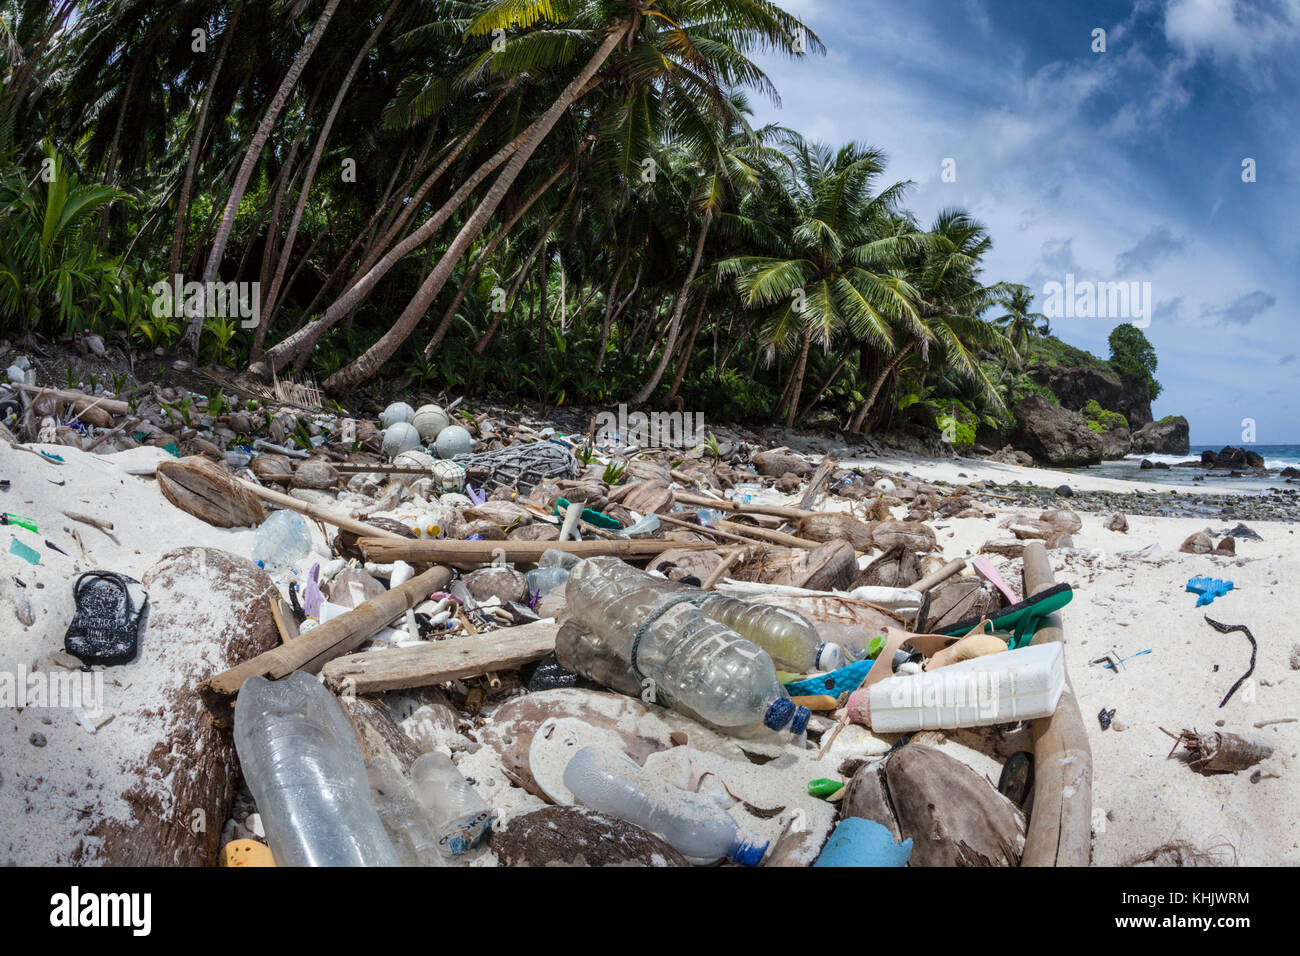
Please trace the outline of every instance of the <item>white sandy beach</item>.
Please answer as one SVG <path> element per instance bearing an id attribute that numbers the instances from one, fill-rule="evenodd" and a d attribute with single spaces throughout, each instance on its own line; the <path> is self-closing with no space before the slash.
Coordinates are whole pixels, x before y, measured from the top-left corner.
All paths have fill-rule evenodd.
<path id="1" fill-rule="evenodd" d="M 1296 757 L 1300 746 L 1300 723 L 1278 723 L 1256 730 L 1255 722 L 1300 717 L 1300 676 L 1291 665 L 1300 600 L 1293 584 L 1300 576 L 1300 545 L 1293 524 L 1249 521 L 1263 541 L 1238 540 L 1236 558 L 1178 553 L 1186 536 L 1207 526 L 1204 519 L 1130 516 L 1127 534 L 1103 530 L 1105 515 L 1085 514 L 1073 549 L 1050 552 L 1057 579 L 1075 587 L 1074 601 L 1063 612 L 1068 667 L 1090 735 L 1094 761 L 1094 863 L 1104 866 L 1130 861 L 1170 842 L 1185 841 L 1223 864 L 1300 863 L 1300 820 L 1294 811 L 1300 790 Z M 78 571 L 102 565 L 140 578 L 167 549 L 203 544 L 246 556 L 254 532 L 213 528 L 169 505 L 151 479 L 125 474 L 112 459 L 50 446 L 68 462 L 55 467 L 30 454 L 0 449 L 1 476 L 11 481 L 3 510 L 37 519 L 42 533 L 13 532 L 42 553 L 37 568 L 5 552 L 4 577 L 20 577 L 36 618 L 31 626 L 20 625 L 10 601 L 0 601 L 5 633 L 0 670 L 50 669 L 73 611 L 71 584 Z M 166 662 L 153 654 L 147 630 L 138 662 L 106 670 L 104 711 L 92 736 L 68 709 L 36 707 L 0 712 L 0 863 L 69 862 L 78 850 L 78 823 L 89 804 L 105 815 L 127 814 L 111 797 L 121 788 L 116 779 L 144 765 L 132 732 L 146 716 L 126 709 Z M 1168 753 L 1173 742 L 1159 728 L 1210 730 L 1257 733 L 1274 746 L 1276 754 L 1250 772 L 1204 777 Z M 969 460 L 937 461 L 897 458 L 864 463 L 958 483 L 978 478 L 1130 491 L 1126 483 Z M 988 538 L 1005 536 L 990 518 L 933 521 L 945 558 L 973 555 Z M 1255 675 L 1222 710 L 1220 699 L 1247 668 L 1251 651 L 1243 634 L 1220 634 L 1203 621 L 1206 613 L 1220 622 L 1247 625 L 1260 643 Z M 1201 574 L 1231 579 L 1238 589 L 1200 610 L 1184 588 L 1188 578 Z M 62 510 L 79 511 L 114 521 L 112 535 L 66 519 Z M 1088 662 L 1113 648 L 1129 660 L 1118 673 Z M 476 777 L 491 777 L 495 758 L 487 747 L 471 757 Z M 1019 562 L 994 557 L 1009 583 L 1019 589 Z M 1115 724 L 1102 732 L 1095 715 L 1103 708 L 1116 708 Z M 40 545 L 38 538 L 49 538 L 69 552 L 65 557 Z M 520 807 L 538 802 L 519 791 L 506 802 Z M 69 534 L 75 527 L 86 547 L 84 558 Z M 994 772 L 992 762 L 974 763 L 981 772 Z M 1133 553 L 1155 543 L 1156 553 Z"/>

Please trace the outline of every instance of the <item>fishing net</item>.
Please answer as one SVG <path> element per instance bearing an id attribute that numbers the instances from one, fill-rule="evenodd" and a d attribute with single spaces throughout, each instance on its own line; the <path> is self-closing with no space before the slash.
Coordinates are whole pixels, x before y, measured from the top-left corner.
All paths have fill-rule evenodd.
<path id="1" fill-rule="evenodd" d="M 579 471 L 578 462 L 568 449 L 553 442 L 541 441 L 527 444 L 511 446 L 488 452 L 455 456 L 452 460 L 464 468 L 470 481 L 482 486 L 516 488 L 526 493 L 537 483 L 548 478 L 563 479 L 576 477 Z"/>

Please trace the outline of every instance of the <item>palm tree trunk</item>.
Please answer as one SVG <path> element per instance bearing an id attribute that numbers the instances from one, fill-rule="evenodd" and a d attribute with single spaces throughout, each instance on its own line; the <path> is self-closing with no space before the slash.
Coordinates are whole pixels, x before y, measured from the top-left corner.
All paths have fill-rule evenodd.
<path id="1" fill-rule="evenodd" d="M 702 323 L 703 316 L 708 299 L 707 292 L 702 298 L 692 328 L 683 348 L 673 380 L 667 397 L 670 401 L 675 398 L 693 354 L 693 346 Z"/>
<path id="2" fill-rule="evenodd" d="M 513 155 L 492 187 L 458 233 L 447 250 L 394 324 L 377 343 L 353 363 L 335 373 L 326 383 L 327 388 L 342 391 L 350 389 L 371 376 L 404 342 L 446 283 L 455 265 L 482 231 L 525 165 L 562 115 L 574 101 L 631 27 L 631 19 L 620 20 L 607 35 L 590 59 L 538 122 L 528 138 Z"/>
<path id="3" fill-rule="evenodd" d="M 332 127 L 348 91 L 359 69 L 401 0 L 392 1 L 350 65 L 321 129 L 312 155 L 289 227 L 286 233 L 276 270 L 261 310 L 262 320 L 259 326 L 252 354 L 255 359 L 260 354 L 265 332 L 276 305 L 280 289 L 284 280 L 310 189 Z"/>
<path id="4" fill-rule="evenodd" d="M 236 24 L 242 12 L 244 2 L 240 0 L 227 24 L 217 58 L 207 80 L 197 119 L 186 169 L 177 203 L 176 218 L 170 253 L 168 277 L 176 275 L 180 269 L 180 261 L 183 251 L 185 230 L 198 160 L 201 150 L 208 113 L 213 93 L 233 37 Z"/>
<path id="5" fill-rule="evenodd" d="M 871 391 L 852 419 L 849 429 L 851 433 L 859 433 L 880 391 L 888 378 L 907 355 L 912 351 L 916 344 L 915 340 L 911 340 L 901 349 L 897 353 L 885 368 L 881 371 L 876 380 Z"/>
<path id="6" fill-rule="evenodd" d="M 802 350 L 792 378 L 792 390 L 789 398 L 785 424 L 787 428 L 792 427 L 794 423 L 800 399 L 812 341 L 812 335 L 810 330 L 805 330 L 803 337 Z"/>
<path id="7" fill-rule="evenodd" d="M 846 366 L 850 356 L 846 353 L 832 371 L 799 415 L 797 420 L 801 423 L 805 421 L 830 386 Z"/>
<path id="8" fill-rule="evenodd" d="M 657 387 L 666 369 L 681 323 L 691 284 L 694 280 L 701 261 L 712 218 L 712 209 L 706 209 L 696 245 L 691 265 L 679 293 L 677 303 L 669 326 L 667 338 L 659 361 L 651 376 L 643 386 L 631 399 L 630 404 L 640 404 L 645 402 Z"/>
<path id="9" fill-rule="evenodd" d="M 328 0 L 324 10 L 316 22 L 277 91 L 262 120 L 245 155 L 227 201 L 217 233 L 204 268 L 203 281 L 205 285 L 215 279 L 227 245 L 238 209 L 255 167 L 268 140 L 272 129 L 308 61 L 319 44 L 341 0 Z M 185 342 L 196 356 L 207 304 L 199 293 L 199 306 L 186 332 Z"/>
<path id="10" fill-rule="evenodd" d="M 490 260 L 499 245 L 528 210 L 571 166 L 571 161 L 564 161 L 552 175 L 531 194 L 488 242 L 462 280 L 461 286 L 425 348 L 423 356 L 426 361 L 443 339 L 457 312 L 481 271 Z"/>

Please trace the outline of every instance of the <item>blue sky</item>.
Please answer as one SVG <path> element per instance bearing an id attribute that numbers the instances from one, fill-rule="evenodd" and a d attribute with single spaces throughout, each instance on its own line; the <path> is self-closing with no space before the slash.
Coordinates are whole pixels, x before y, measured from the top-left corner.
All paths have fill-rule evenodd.
<path id="1" fill-rule="evenodd" d="M 829 47 L 825 57 L 759 59 L 783 97 L 779 108 L 755 97 L 756 121 L 780 122 L 833 145 L 853 140 L 885 149 L 888 181 L 913 180 L 907 203 L 925 224 L 943 207 L 963 206 L 987 225 L 995 242 L 984 279 L 1023 282 L 1039 295 L 1050 281 L 1149 282 L 1154 307 L 1146 333 L 1157 350 L 1163 393 L 1154 405 L 1155 415 L 1185 414 L 1193 443 L 1242 443 L 1242 419 L 1254 419 L 1258 443 L 1300 443 L 1300 224 L 1300 0 L 1140 0 L 1087 2 L 1026 0 L 781 0 L 782 7 L 802 17 Z M 1059 317 L 1051 323 L 1059 337 L 1104 358 L 1115 319 Z M 1093 53 L 1093 30 L 1106 31 L 1106 53 Z M 1255 182 L 1243 182 L 1242 161 L 1255 160 Z M 944 159 L 955 160 L 956 181 L 942 180 Z"/>

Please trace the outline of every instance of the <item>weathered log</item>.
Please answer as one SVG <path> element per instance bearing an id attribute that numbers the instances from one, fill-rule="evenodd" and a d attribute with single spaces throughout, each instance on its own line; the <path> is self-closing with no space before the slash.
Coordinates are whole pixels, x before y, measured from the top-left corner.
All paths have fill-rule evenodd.
<path id="1" fill-rule="evenodd" d="M 231 479 L 263 501 L 270 502 L 357 535 L 372 538 L 400 538 L 400 536 L 381 528 L 339 513 L 331 509 L 312 504 L 289 495 L 240 479 Z"/>
<path id="2" fill-rule="evenodd" d="M 1034 742 L 1034 797 L 1021 866 L 1086 866 L 1090 864 L 1092 813 L 1092 756 L 1085 727 L 1067 670 L 1065 689 L 1053 715 L 1033 721 L 1031 729 Z M 1043 542 L 1026 542 L 1024 557 L 1024 594 L 1032 595 L 1052 586 L 1055 581 Z M 1054 614 L 1042 620 L 1031 643 L 1065 642 L 1059 615 Z"/>
<path id="3" fill-rule="evenodd" d="M 516 669 L 529 662 L 541 659 L 554 652 L 558 624 L 549 619 L 474 636 L 467 636 L 402 648 L 348 655 L 329 662 L 322 670 L 326 685 L 340 694 L 364 694 L 426 686 L 501 671 Z"/>
<path id="4" fill-rule="evenodd" d="M 231 706 L 244 681 L 253 676 L 279 679 L 298 669 L 316 674 L 329 661 L 353 650 L 401 614 L 450 582 L 452 573 L 447 568 L 436 566 L 348 612 L 321 624 L 294 640 L 262 653 L 204 681 L 199 686 L 199 692 L 217 722 L 225 726 L 231 719 Z"/>
<path id="5" fill-rule="evenodd" d="M 358 543 L 368 560 L 383 562 L 399 560 L 420 564 L 436 562 L 460 568 L 471 568 L 492 562 L 499 554 L 505 561 L 535 563 L 547 549 L 554 549 L 582 556 L 611 555 L 630 560 L 649 558 L 671 549 L 692 550 L 708 550 L 717 546 L 711 542 L 685 542 L 663 539 L 635 539 L 531 542 L 525 541 L 458 541 L 438 539 L 409 540 L 363 536 Z"/>
<path id="6" fill-rule="evenodd" d="M 169 460 L 159 463 L 156 473 L 159 487 L 165 497 L 178 508 L 216 527 L 251 527 L 259 525 L 267 516 L 257 496 L 244 489 L 243 484 L 206 458 L 199 456 L 192 456 L 178 460 Z"/>

